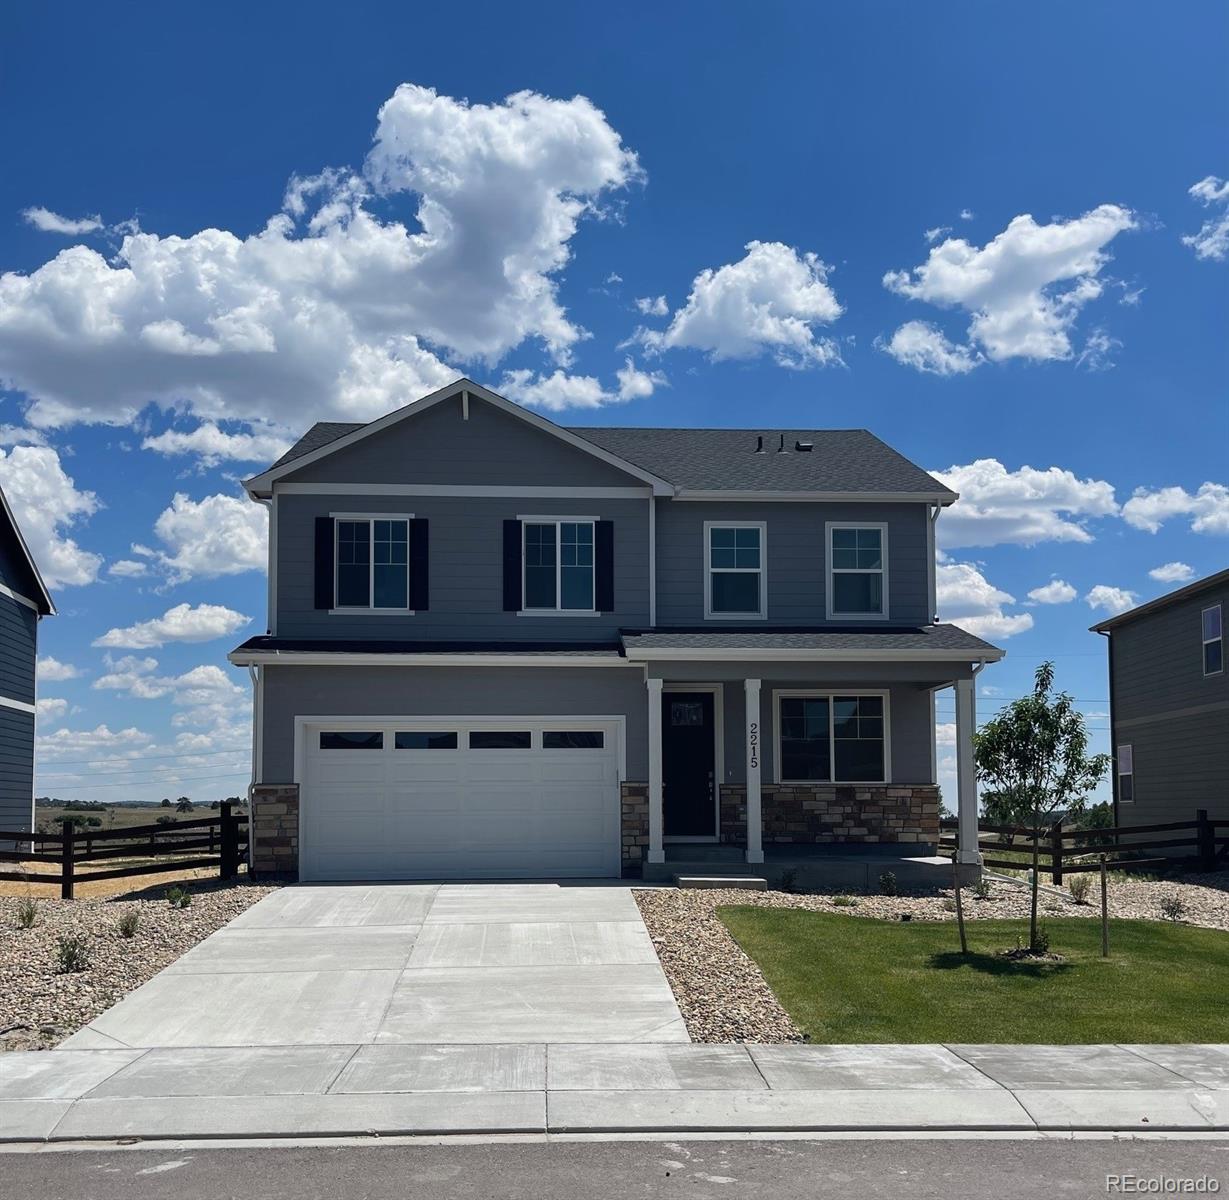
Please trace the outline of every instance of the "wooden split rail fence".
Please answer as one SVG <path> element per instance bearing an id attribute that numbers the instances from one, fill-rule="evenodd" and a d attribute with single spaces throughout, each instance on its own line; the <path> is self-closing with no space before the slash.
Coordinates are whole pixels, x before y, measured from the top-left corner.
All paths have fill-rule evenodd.
<path id="1" fill-rule="evenodd" d="M 0 830 L 0 880 L 60 884 L 62 898 L 73 899 L 75 884 L 183 870 L 216 867 L 222 880 L 235 877 L 247 849 L 248 818 L 229 802 L 222 802 L 218 815 L 175 822 L 105 830 L 75 830 L 69 824 L 59 833 Z M 122 865 L 79 872 L 77 867 L 119 861 Z M 5 869 L 7 864 L 35 864 L 37 869 Z"/>
<path id="2" fill-rule="evenodd" d="M 1053 885 L 1061 885 L 1065 875 L 1099 870 L 1102 855 L 1113 871 L 1150 870 L 1179 866 L 1210 872 L 1229 866 L 1229 820 L 1210 820 L 1206 810 L 1198 810 L 1194 820 L 1135 826 L 1091 828 L 1054 827 L 1040 830 L 1022 826 L 979 824 L 977 845 L 988 868 L 1030 870 L 1033 848 L 1037 848 L 1039 869 L 1049 872 Z M 939 854 L 953 854 L 959 845 L 958 821 L 954 819 L 941 820 Z M 1162 850 L 1180 853 L 1157 854 Z"/>

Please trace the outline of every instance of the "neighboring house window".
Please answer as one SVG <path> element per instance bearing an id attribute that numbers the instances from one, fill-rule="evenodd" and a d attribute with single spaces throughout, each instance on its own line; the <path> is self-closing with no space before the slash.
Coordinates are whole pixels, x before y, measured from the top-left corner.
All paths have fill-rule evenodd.
<path id="1" fill-rule="evenodd" d="M 801 693 L 777 693 L 777 778 L 779 783 L 846 782 L 886 782 L 888 778 L 886 697 L 882 694 L 856 695 Z"/>
<path id="2" fill-rule="evenodd" d="M 523 523 L 523 595 L 525 611 L 565 611 L 594 612 L 594 520 L 565 520 L 551 521 L 527 519 Z"/>
<path id="3" fill-rule="evenodd" d="M 828 523 L 829 559 L 828 617 L 882 618 L 887 616 L 887 528 L 885 524 L 868 525 Z"/>
<path id="4" fill-rule="evenodd" d="M 706 583 L 705 616 L 724 618 L 766 618 L 765 575 L 766 525 L 762 522 L 721 524 L 705 522 Z"/>
<path id="5" fill-rule="evenodd" d="M 1133 772 L 1133 745 L 1119 745 L 1117 753 L 1118 796 L 1120 803 L 1132 803 L 1134 799 Z"/>
<path id="6" fill-rule="evenodd" d="M 1224 669 L 1223 624 L 1222 606 L 1218 604 L 1202 610 L 1202 640 L 1203 674 L 1207 676 L 1221 673 Z"/>
<path id="7" fill-rule="evenodd" d="M 345 517 L 336 519 L 336 555 L 335 604 L 337 608 L 405 611 L 409 609 L 408 518 Z"/>

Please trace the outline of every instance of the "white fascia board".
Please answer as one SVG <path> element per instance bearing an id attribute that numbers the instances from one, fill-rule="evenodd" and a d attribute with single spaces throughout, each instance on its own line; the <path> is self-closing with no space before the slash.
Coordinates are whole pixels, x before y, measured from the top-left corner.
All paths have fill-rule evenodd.
<path id="1" fill-rule="evenodd" d="M 541 416 L 464 377 L 286 464 L 268 470 L 246 481 L 245 490 L 254 497 L 270 496 L 273 483 L 285 476 L 380 432 L 441 402 L 464 393 L 475 396 L 582 451 L 650 485 L 655 495 L 674 495 L 673 485 Z"/>
<path id="2" fill-rule="evenodd" d="M 228 661 L 236 665 L 319 666 L 514 666 L 623 668 L 634 665 L 622 657 L 574 656 L 549 656 L 530 654 L 375 653 L 314 651 L 246 651 L 235 650 L 228 655 Z"/>
<path id="3" fill-rule="evenodd" d="M 899 650 L 883 649 L 847 650 L 744 648 L 680 649 L 675 648 L 641 649 L 631 647 L 626 650 L 628 661 L 636 663 L 670 661 L 697 662 L 754 661 L 805 662 L 928 662 L 999 661 L 1005 652 L 996 648 L 986 651 L 968 651 L 933 649 Z"/>
<path id="4" fill-rule="evenodd" d="M 792 491 L 718 490 L 679 489 L 673 498 L 680 501 L 777 502 L 870 503 L 926 503 L 949 506 L 959 498 L 957 493 L 948 492 L 932 493 L 856 492 Z"/>

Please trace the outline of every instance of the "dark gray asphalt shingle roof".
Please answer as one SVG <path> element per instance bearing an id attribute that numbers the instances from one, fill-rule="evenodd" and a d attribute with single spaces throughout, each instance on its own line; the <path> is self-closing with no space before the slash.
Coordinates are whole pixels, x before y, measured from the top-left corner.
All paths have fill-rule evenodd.
<path id="1" fill-rule="evenodd" d="M 950 494 L 949 489 L 866 430 L 692 429 L 686 428 L 570 427 L 568 431 L 682 489 L 741 491 L 798 491 Z M 282 466 L 363 427 L 356 423 L 318 422 L 272 466 Z M 812 443 L 812 451 L 797 451 L 798 442 Z M 763 436 L 765 452 L 755 453 L 757 439 Z M 783 443 L 786 453 L 777 452 Z"/>
<path id="2" fill-rule="evenodd" d="M 381 654 L 529 654 L 553 657 L 597 656 L 620 657 L 618 644 L 611 642 L 577 643 L 537 642 L 507 642 L 378 640 L 298 639 L 259 635 L 247 639 L 231 653 L 253 652 L 310 653 L 315 652 Z"/>
<path id="3" fill-rule="evenodd" d="M 733 649 L 764 650 L 798 650 L 859 651 L 877 649 L 898 651 L 921 650 L 949 651 L 961 655 L 999 655 L 998 649 L 955 625 L 941 624 L 923 628 L 872 630 L 734 630 L 676 631 L 662 630 L 623 633 L 623 645 L 629 653 L 657 649 L 726 650 Z"/>

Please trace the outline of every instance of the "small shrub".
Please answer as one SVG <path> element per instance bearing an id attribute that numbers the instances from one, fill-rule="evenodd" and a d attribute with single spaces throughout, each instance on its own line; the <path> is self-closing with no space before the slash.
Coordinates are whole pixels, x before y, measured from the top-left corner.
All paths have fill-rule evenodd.
<path id="1" fill-rule="evenodd" d="M 88 940 L 83 936 L 67 935 L 59 938 L 57 942 L 56 957 L 60 973 L 74 973 L 82 971 L 88 967 L 90 959 Z"/>
<path id="2" fill-rule="evenodd" d="M 956 911 L 957 906 L 954 897 L 948 897 L 943 900 L 943 907 L 945 911 L 952 912 Z"/>
<path id="3" fill-rule="evenodd" d="M 190 907 L 192 900 L 191 895 L 183 886 L 175 885 L 167 889 L 166 896 L 169 907 L 176 909 L 186 909 Z"/>
<path id="4" fill-rule="evenodd" d="M 894 896 L 898 895 L 898 885 L 895 873 L 889 870 L 882 873 L 879 878 L 879 886 L 881 893 L 887 896 Z"/>
<path id="5" fill-rule="evenodd" d="M 1068 890 L 1074 902 L 1081 905 L 1087 904 L 1092 884 L 1091 877 L 1087 874 L 1078 874 L 1072 876 L 1068 881 Z"/>
<path id="6" fill-rule="evenodd" d="M 837 895 L 832 898 L 832 905 L 839 907 L 852 907 L 857 906 L 858 902 L 856 898 L 846 895 Z"/>
<path id="7" fill-rule="evenodd" d="M 1177 922 L 1181 920 L 1187 911 L 1186 903 L 1179 894 L 1174 893 L 1162 898 L 1159 903 L 1160 911 L 1166 919 Z"/>
<path id="8" fill-rule="evenodd" d="M 792 894 L 798 892 L 797 881 L 798 873 L 796 869 L 790 868 L 782 870 L 779 886 L 779 890 L 783 892 Z"/>
<path id="9" fill-rule="evenodd" d="M 38 910 L 36 901 L 30 897 L 24 897 L 18 903 L 16 911 L 16 920 L 18 928 L 25 929 L 31 928 L 36 924 Z"/>
<path id="10" fill-rule="evenodd" d="M 973 889 L 974 896 L 979 900 L 984 900 L 989 899 L 991 892 L 991 888 L 990 881 L 983 877 L 978 880 Z"/>
<path id="11" fill-rule="evenodd" d="M 1045 923 L 1041 921 L 1038 925 L 1036 935 L 1030 948 L 1032 953 L 1038 955 L 1044 955 L 1049 953 L 1050 949 L 1050 937 Z"/>
<path id="12" fill-rule="evenodd" d="M 123 938 L 129 939 L 135 936 L 140 924 L 140 915 L 136 909 L 131 909 L 124 912 L 119 918 L 117 924 L 118 931 Z"/>

